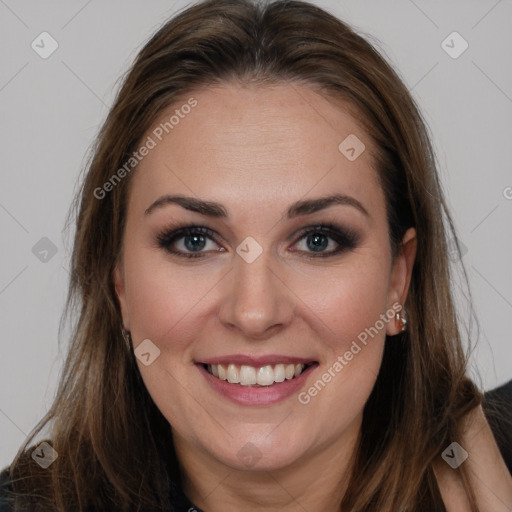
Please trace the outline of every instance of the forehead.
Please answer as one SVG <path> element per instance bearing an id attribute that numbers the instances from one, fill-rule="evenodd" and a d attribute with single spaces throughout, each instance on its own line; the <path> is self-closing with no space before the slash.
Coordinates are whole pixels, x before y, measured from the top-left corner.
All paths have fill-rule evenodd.
<path id="1" fill-rule="evenodd" d="M 288 84 L 246 87 L 235 83 L 197 90 L 182 98 L 164 111 L 145 134 L 142 143 L 151 138 L 155 145 L 140 162 L 135 173 L 132 190 L 142 203 L 154 201 L 158 195 L 177 192 L 214 200 L 244 207 L 268 206 L 270 200 L 274 200 L 283 210 L 287 203 L 306 196 L 315 196 L 337 191 L 374 202 L 383 199 L 377 197 L 381 193 L 374 164 L 374 145 L 346 104 L 330 101 L 304 85 Z"/>

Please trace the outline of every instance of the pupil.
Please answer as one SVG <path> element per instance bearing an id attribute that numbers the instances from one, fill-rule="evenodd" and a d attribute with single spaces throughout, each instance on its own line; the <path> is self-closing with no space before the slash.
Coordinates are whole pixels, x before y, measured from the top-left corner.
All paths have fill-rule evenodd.
<path id="1" fill-rule="evenodd" d="M 194 234 L 196 235 L 190 235 L 186 237 L 185 238 L 185 245 L 187 249 L 188 250 L 195 251 L 200 250 L 204 247 L 205 243 L 205 239 L 204 235 L 198 234 Z M 193 243 L 188 243 L 192 241 L 195 242 L 199 242 L 199 245 L 193 245 Z"/>
<path id="2" fill-rule="evenodd" d="M 326 236 L 327 235 L 320 234 L 316 234 L 314 235 L 310 235 L 307 239 L 309 248 L 316 252 L 318 252 L 324 249 L 328 246 L 328 240 Z M 313 245 L 309 246 L 309 242 L 312 242 Z"/>

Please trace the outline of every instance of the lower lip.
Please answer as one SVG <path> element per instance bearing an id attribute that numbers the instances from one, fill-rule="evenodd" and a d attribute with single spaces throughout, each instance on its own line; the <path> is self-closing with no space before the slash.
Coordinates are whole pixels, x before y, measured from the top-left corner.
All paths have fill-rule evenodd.
<path id="1" fill-rule="evenodd" d="M 315 363 L 304 370 L 301 375 L 292 379 L 283 381 L 282 383 L 275 383 L 271 386 L 257 387 L 243 386 L 239 384 L 232 384 L 227 381 L 219 379 L 208 372 L 201 363 L 196 365 L 213 389 L 228 399 L 240 405 L 249 405 L 253 406 L 262 405 L 270 405 L 284 400 L 295 394 L 305 383 L 310 374 L 318 367 L 318 363 Z"/>

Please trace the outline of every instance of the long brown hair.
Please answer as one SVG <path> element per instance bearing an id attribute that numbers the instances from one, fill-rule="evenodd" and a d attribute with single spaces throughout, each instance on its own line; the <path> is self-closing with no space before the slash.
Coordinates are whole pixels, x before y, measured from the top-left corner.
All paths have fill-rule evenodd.
<path id="1" fill-rule="evenodd" d="M 340 100 L 350 105 L 378 149 L 376 169 L 386 196 L 390 238 L 394 256 L 400 249 L 400 240 L 408 227 L 415 226 L 419 245 L 406 306 L 409 330 L 386 342 L 381 371 L 365 408 L 359 446 L 343 507 L 354 512 L 443 511 L 432 464 L 452 441 L 460 439 L 462 418 L 481 401 L 481 393 L 466 376 L 467 357 L 461 343 L 458 321 L 451 293 L 447 241 L 456 239 L 439 182 L 428 130 L 414 101 L 398 75 L 373 46 L 342 21 L 308 2 L 281 0 L 260 4 L 245 0 L 207 0 L 188 8 L 164 24 L 142 49 L 125 78 L 94 146 L 83 183 L 75 202 L 76 225 L 67 311 L 76 315 L 70 347 L 54 403 L 21 448 L 11 466 L 11 476 L 20 508 L 28 503 L 32 510 L 169 510 L 169 478 L 180 483 L 179 465 L 173 449 L 171 428 L 146 391 L 132 353 L 127 352 L 120 330 L 121 316 L 112 281 L 112 271 L 121 253 L 129 187 L 135 168 L 99 199 L 98 191 L 129 159 L 160 112 L 200 88 L 232 81 L 262 85 L 273 83 L 306 84 L 334 102 Z M 44 471 L 30 458 L 29 443 L 45 426 L 58 458 Z M 472 503 L 472 510 L 477 510 L 463 464 L 458 471 Z"/>

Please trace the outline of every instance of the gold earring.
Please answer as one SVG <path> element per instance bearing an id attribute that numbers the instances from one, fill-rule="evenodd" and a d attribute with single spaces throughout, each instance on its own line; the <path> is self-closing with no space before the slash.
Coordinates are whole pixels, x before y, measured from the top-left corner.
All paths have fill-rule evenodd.
<path id="1" fill-rule="evenodd" d="M 131 351 L 131 334 L 124 329 L 124 326 L 121 326 L 121 330 L 123 338 L 127 347 L 128 351 Z"/>

